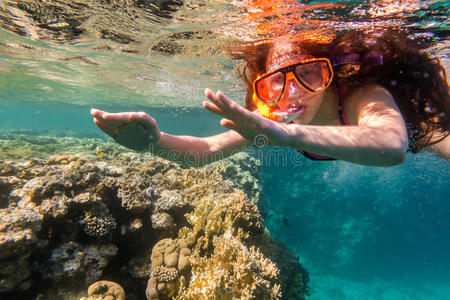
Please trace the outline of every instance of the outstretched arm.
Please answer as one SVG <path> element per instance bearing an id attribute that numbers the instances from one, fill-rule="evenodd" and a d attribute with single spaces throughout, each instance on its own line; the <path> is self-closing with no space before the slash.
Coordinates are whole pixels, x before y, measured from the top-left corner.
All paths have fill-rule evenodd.
<path id="1" fill-rule="evenodd" d="M 346 100 L 351 104 L 347 112 L 357 120 L 357 125 L 351 126 L 303 126 L 299 125 L 291 127 L 291 145 L 319 155 L 328 156 L 364 165 L 389 166 L 400 164 L 405 160 L 408 143 L 407 132 L 404 120 L 391 94 L 381 86 L 373 85 L 364 87 L 356 91 Z"/>
<path id="2" fill-rule="evenodd" d="M 128 148 L 139 151 L 147 150 L 159 156 L 181 164 L 187 166 L 200 166 L 226 157 L 247 146 L 248 142 L 237 133 L 232 131 L 228 131 L 217 135 L 201 138 L 190 136 L 176 136 L 161 132 L 155 120 L 146 113 L 138 112 L 110 113 L 95 109 L 91 109 L 91 113 L 94 118 L 94 123 L 103 131 L 112 137 L 120 144 Z"/>
<path id="3" fill-rule="evenodd" d="M 282 124 L 266 119 L 258 114 L 244 109 L 221 93 L 207 95 L 211 102 L 203 105 L 209 110 L 225 118 L 220 122 L 224 127 L 237 131 L 249 140 L 260 134 L 264 134 L 270 144 L 290 147 L 307 151 L 323 156 L 327 156 L 360 164 L 385 166 L 399 164 L 405 159 L 407 144 L 407 135 L 404 120 L 390 93 L 382 87 L 373 86 L 364 88 L 353 94 L 350 100 L 355 103 L 353 110 L 358 124 L 354 126 L 320 126 L 289 124 Z"/>

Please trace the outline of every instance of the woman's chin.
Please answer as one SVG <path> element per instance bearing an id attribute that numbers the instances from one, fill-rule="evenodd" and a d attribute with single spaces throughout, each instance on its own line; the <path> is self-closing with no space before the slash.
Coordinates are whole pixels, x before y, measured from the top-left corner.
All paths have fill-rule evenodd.
<path id="1" fill-rule="evenodd" d="M 301 125 L 311 124 L 309 123 L 312 121 L 313 117 L 308 113 L 307 108 L 303 106 L 301 115 L 294 119 L 292 122 L 293 123 Z"/>

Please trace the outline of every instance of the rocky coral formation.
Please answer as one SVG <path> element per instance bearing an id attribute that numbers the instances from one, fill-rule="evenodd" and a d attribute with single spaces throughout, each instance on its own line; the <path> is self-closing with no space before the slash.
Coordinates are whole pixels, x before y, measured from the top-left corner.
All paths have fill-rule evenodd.
<path id="1" fill-rule="evenodd" d="M 40 247 L 46 242 L 38 239 L 37 234 L 41 229 L 42 221 L 42 216 L 31 209 L 27 209 L 15 210 L 6 208 L 0 210 L 0 262 L 1 266 L 0 271 L 0 292 L 10 290 L 25 291 L 31 288 L 33 284 L 31 277 L 32 270 L 30 258 L 33 252 Z"/>
<path id="2" fill-rule="evenodd" d="M 148 299 L 169 299 L 175 296 L 180 288 L 190 276 L 190 262 L 191 252 L 185 240 L 181 239 L 173 239 L 167 238 L 161 240 L 153 247 L 151 256 L 152 270 L 147 286 L 146 293 Z"/>
<path id="3" fill-rule="evenodd" d="M 79 299 L 90 284 L 99 280 L 106 279 L 119 283 L 127 293 L 127 299 L 142 299 L 146 294 L 149 299 L 220 299 L 224 297 L 248 299 L 276 299 L 288 287 L 299 287 L 288 299 L 303 299 L 307 277 L 297 260 L 293 261 L 286 250 L 278 247 L 264 228 L 257 204 L 258 192 L 256 174 L 258 166 L 255 160 L 244 154 L 198 169 L 184 169 L 174 164 L 147 154 L 125 152 L 115 145 L 99 156 L 93 139 L 93 144 L 83 141 L 87 146 L 77 154 L 66 155 L 52 152 L 55 156 L 40 158 L 25 157 L 21 160 L 0 161 L 0 198 L 2 205 L 0 209 L 0 297 L 27 299 Z M 288 265 L 298 267 L 289 269 L 290 274 L 283 277 L 283 266 Z M 290 263 L 284 263 L 280 257 L 289 257 Z M 20 147 L 15 147 L 15 153 L 20 153 Z M 249 196 L 237 187 L 246 190 Z"/>
<path id="4" fill-rule="evenodd" d="M 88 297 L 83 297 L 79 300 L 125 300 L 125 292 L 122 287 L 118 284 L 114 282 L 110 281 L 103 280 L 93 283 L 88 289 Z"/>
<path id="5" fill-rule="evenodd" d="M 41 266 L 40 271 L 45 281 L 63 283 L 72 280 L 77 280 L 82 286 L 87 285 L 94 281 L 98 280 L 103 274 L 103 270 L 108 264 L 111 258 L 117 255 L 118 248 L 115 244 L 85 245 L 73 241 L 63 244 L 51 251 L 49 259 L 46 260 L 45 265 Z"/>

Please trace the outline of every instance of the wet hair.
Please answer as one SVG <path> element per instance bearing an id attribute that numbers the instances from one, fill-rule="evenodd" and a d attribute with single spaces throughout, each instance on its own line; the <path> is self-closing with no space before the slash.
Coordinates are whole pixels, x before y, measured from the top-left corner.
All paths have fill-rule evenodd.
<path id="1" fill-rule="evenodd" d="M 407 33 L 402 31 L 390 30 L 383 32 L 365 32 L 357 30 L 346 32 L 336 33 L 334 37 L 327 40 L 317 40 L 302 38 L 290 41 L 304 53 L 316 57 L 324 57 L 343 56 L 353 53 L 359 54 L 363 62 L 350 64 L 338 65 L 333 68 L 335 76 L 332 85 L 343 87 L 347 93 L 369 83 L 375 83 L 383 86 L 391 92 L 406 122 L 409 135 L 410 151 L 416 153 L 428 146 L 440 141 L 449 135 L 450 121 L 450 97 L 445 71 L 437 59 L 432 58 L 424 49 L 430 45 L 419 40 L 408 37 Z M 253 82 L 257 76 L 266 72 L 267 61 L 275 42 L 271 40 L 235 45 L 228 51 L 233 59 L 241 59 L 246 62 L 245 66 L 240 70 L 240 74 L 247 85 L 246 108 L 250 110 L 256 109 L 252 99 L 253 91 Z M 383 64 L 364 63 L 364 59 L 374 55 L 383 55 L 384 60 Z"/>

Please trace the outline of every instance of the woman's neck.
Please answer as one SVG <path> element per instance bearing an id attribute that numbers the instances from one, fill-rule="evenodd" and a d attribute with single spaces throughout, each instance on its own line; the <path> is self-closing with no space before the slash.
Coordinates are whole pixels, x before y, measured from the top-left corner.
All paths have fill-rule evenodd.
<path id="1" fill-rule="evenodd" d="M 324 98 L 319 109 L 310 124 L 311 125 L 340 125 L 341 123 L 339 117 L 338 111 L 339 107 L 339 98 L 337 89 L 333 87 L 329 87 L 325 92 Z"/>

